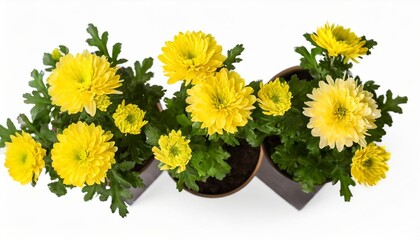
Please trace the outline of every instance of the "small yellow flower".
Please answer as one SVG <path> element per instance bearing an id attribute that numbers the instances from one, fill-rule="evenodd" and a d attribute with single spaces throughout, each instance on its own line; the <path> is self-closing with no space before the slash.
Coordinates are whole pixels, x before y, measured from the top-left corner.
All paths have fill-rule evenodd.
<path id="1" fill-rule="evenodd" d="M 86 184 L 87 185 L 99 184 L 105 180 L 107 172 L 115 162 L 114 156 L 117 148 L 111 140 L 113 136 L 111 132 L 106 132 L 99 126 L 95 126 L 93 123 L 89 125 L 79 121 L 68 126 L 62 133 L 57 136 L 58 142 L 54 144 L 51 152 L 52 166 L 63 180 L 64 184 L 82 187 Z"/>
<path id="2" fill-rule="evenodd" d="M 188 85 L 191 81 L 195 84 L 200 81 L 208 77 L 213 75 L 217 68 L 221 68 L 226 57 L 222 53 L 222 48 L 216 41 L 212 35 L 200 32 L 192 32 L 180 33 L 176 36 L 175 36 L 173 41 L 167 41 L 162 49 L 162 54 L 157 58 L 164 64 L 163 68 L 165 76 L 169 76 L 168 83 L 172 84 L 176 82 L 186 80 L 185 85 Z"/>
<path id="3" fill-rule="evenodd" d="M 385 150 L 385 147 L 379 146 L 371 142 L 367 147 L 357 150 L 352 160 L 351 168 L 351 172 L 352 176 L 356 179 L 359 184 L 370 185 L 370 186 L 375 185 L 380 180 L 386 177 L 386 173 L 389 169 L 387 162 L 390 158 L 390 153 Z"/>
<path id="4" fill-rule="evenodd" d="M 357 62 L 356 58 L 366 54 L 369 48 L 364 47 L 366 41 L 364 41 L 359 37 L 358 37 L 349 29 L 344 29 L 344 27 L 339 25 L 329 25 L 327 22 L 324 27 L 317 28 L 317 33 L 312 34 L 311 38 L 318 46 L 327 50 L 329 56 L 335 57 L 342 54 L 345 58 L 344 60 L 346 63 L 350 60 Z"/>
<path id="5" fill-rule="evenodd" d="M 105 95 L 99 95 L 95 100 L 97 108 L 101 111 L 106 112 L 107 109 L 111 103 L 109 96 Z"/>
<path id="6" fill-rule="evenodd" d="M 41 147 L 41 144 L 36 142 L 31 136 L 31 135 L 23 131 L 22 134 L 16 133 L 16 135 L 11 137 L 11 142 L 6 142 L 6 147 L 5 154 L 6 158 L 4 166 L 8 169 L 10 175 L 14 180 L 19 182 L 23 185 L 32 182 L 37 182 L 39 176 L 41 172 L 45 165 L 44 158 L 46 154 L 46 150 Z"/>
<path id="7" fill-rule="evenodd" d="M 78 54 L 75 56 L 68 54 L 60 58 L 57 66 L 47 80 L 50 86 L 48 90 L 53 104 L 59 106 L 62 112 L 68 111 L 69 115 L 82 112 L 84 108 L 89 115 L 94 116 L 96 112 L 96 99 L 102 95 L 115 94 L 121 94 L 116 89 L 121 86 L 121 82 L 117 73 L 117 68 L 112 68 L 107 60 L 104 56 L 100 57 L 86 51 L 82 54 Z"/>
<path id="8" fill-rule="evenodd" d="M 277 78 L 273 81 L 271 81 L 266 84 L 260 83 L 260 89 L 258 93 L 258 99 L 259 105 L 263 111 L 263 113 L 267 115 L 280 116 L 284 115 L 286 111 L 291 108 L 291 101 L 292 95 L 289 89 L 289 85 L 286 83 L 280 83 L 279 78 Z"/>
<path id="9" fill-rule="evenodd" d="M 154 147 L 152 149 L 156 160 L 159 160 L 162 164 L 160 167 L 161 170 L 172 170 L 176 168 L 178 173 L 185 171 L 187 165 L 192 156 L 192 152 L 189 146 L 190 140 L 186 139 L 185 138 L 180 130 L 177 131 L 173 130 L 167 135 L 162 135 L 159 139 L 158 143 L 160 148 Z"/>
<path id="10" fill-rule="evenodd" d="M 129 104 L 125 105 L 125 99 L 118 107 L 116 111 L 112 117 L 114 118 L 115 124 L 120 130 L 122 133 L 129 134 L 140 134 L 142 127 L 149 121 L 144 121 L 145 113 L 144 111 L 140 109 L 137 105 L 133 104 Z"/>
<path id="11" fill-rule="evenodd" d="M 61 54 L 59 49 L 55 48 L 52 52 L 51 55 L 52 53 L 52 58 L 57 61 L 59 60 L 62 55 Z"/>
<path id="12" fill-rule="evenodd" d="M 223 134 L 223 130 L 229 133 L 233 133 L 237 132 L 237 127 L 245 126 L 248 121 L 251 117 L 252 110 L 256 108 L 252 105 L 256 102 L 256 97 L 252 95 L 253 89 L 245 86 L 245 81 L 241 78 L 239 74 L 233 71 L 229 72 L 225 67 L 214 75 L 187 90 L 188 97 L 185 101 L 189 104 L 186 108 L 186 111 L 191 113 L 193 121 L 202 122 L 201 128 L 208 128 L 208 134 L 212 134 L 216 133 Z"/>
<path id="13" fill-rule="evenodd" d="M 314 101 L 304 102 L 309 107 L 304 109 L 303 115 L 310 117 L 310 120 L 307 126 L 312 129 L 311 134 L 316 137 L 320 137 L 319 147 L 322 148 L 328 145 L 331 148 L 337 147 L 338 151 L 342 151 L 344 146 L 351 147 L 354 142 L 359 144 L 363 147 L 366 146 L 365 136 L 368 130 L 376 128 L 375 121 L 381 114 L 375 101 L 371 93 L 363 90 L 361 85 L 357 86 L 353 77 L 346 80 L 340 79 L 333 80 L 330 76 L 327 76 L 327 82 L 319 81 L 319 88 L 313 89 L 312 93 L 307 96 Z"/>

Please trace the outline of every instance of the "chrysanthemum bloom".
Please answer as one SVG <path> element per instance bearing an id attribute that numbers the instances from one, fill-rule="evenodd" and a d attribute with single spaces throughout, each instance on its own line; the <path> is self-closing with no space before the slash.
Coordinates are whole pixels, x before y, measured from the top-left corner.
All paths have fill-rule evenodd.
<path id="1" fill-rule="evenodd" d="M 33 181 L 36 182 L 41 172 L 45 165 L 45 163 L 43 159 L 46 154 L 46 150 L 41 147 L 41 144 L 36 142 L 31 136 L 31 135 L 25 132 L 20 133 L 16 133 L 16 135 L 11 137 L 11 142 L 6 142 L 6 147 L 5 154 L 6 158 L 4 166 L 8 169 L 10 175 L 14 180 L 19 182 L 23 185 L 29 183 Z"/>
<path id="2" fill-rule="evenodd" d="M 291 108 L 291 101 L 292 95 L 289 89 L 289 85 L 286 83 L 281 83 L 277 77 L 274 81 L 271 81 L 266 84 L 260 83 L 260 89 L 258 93 L 258 98 L 257 100 L 264 114 L 269 115 L 277 116 L 281 116 L 285 114 L 285 112 Z"/>
<path id="3" fill-rule="evenodd" d="M 84 108 L 89 115 L 94 116 L 96 112 L 96 100 L 100 95 L 115 94 L 119 94 L 120 92 L 115 89 L 122 85 L 119 77 L 116 73 L 118 68 L 112 68 L 107 60 L 104 56 L 100 57 L 86 51 L 75 56 L 68 54 L 60 58 L 60 60 L 50 76 L 47 80 L 50 86 L 48 90 L 53 104 L 59 106 L 62 112 L 68 111 L 69 115 L 82 112 Z"/>
<path id="4" fill-rule="evenodd" d="M 163 53 L 157 58 L 164 64 L 163 68 L 166 76 L 169 76 L 168 83 L 172 84 L 176 82 L 186 80 L 185 85 L 188 85 L 191 81 L 195 84 L 200 81 L 214 74 L 217 68 L 221 68 L 226 57 L 222 53 L 222 48 L 216 41 L 212 35 L 200 32 L 192 32 L 180 33 L 174 37 L 174 41 L 167 41 L 162 49 Z"/>
<path id="5" fill-rule="evenodd" d="M 142 127 L 149 121 L 144 121 L 145 112 L 138 107 L 137 105 L 133 104 L 129 104 L 125 105 L 125 99 L 118 107 L 113 115 L 114 121 L 115 121 L 115 125 L 119 128 L 122 133 L 129 134 L 140 134 Z"/>
<path id="6" fill-rule="evenodd" d="M 345 57 L 344 61 L 347 62 L 351 59 L 352 61 L 357 62 L 356 58 L 366 54 L 369 49 L 363 46 L 367 42 L 358 37 L 349 29 L 345 29 L 343 26 L 331 24 L 330 26 L 327 22 L 324 27 L 317 28 L 317 33 L 311 34 L 311 39 L 320 47 L 327 50 L 329 56 L 335 57 L 341 55 Z"/>
<path id="7" fill-rule="evenodd" d="M 245 81 L 241 78 L 239 74 L 233 71 L 228 72 L 227 68 L 223 68 L 215 75 L 187 90 L 188 97 L 185 101 L 189 104 L 186 108 L 186 111 L 190 112 L 192 116 L 192 121 L 202 122 L 201 128 L 208 128 L 208 134 L 212 134 L 216 133 L 223 134 L 223 130 L 229 133 L 233 133 L 237 132 L 237 127 L 245 126 L 248 121 L 251 117 L 252 110 L 256 108 L 252 105 L 256 102 L 256 97 L 252 95 L 253 91 L 252 87 L 245 86 Z"/>
<path id="8" fill-rule="evenodd" d="M 177 131 L 173 130 L 167 135 L 160 136 L 158 143 L 160 147 L 153 147 L 152 150 L 156 159 L 162 163 L 160 167 L 161 170 L 165 170 L 178 168 L 177 171 L 179 173 L 183 172 L 186 168 L 186 166 L 190 160 L 192 156 L 192 152 L 189 146 L 190 140 L 186 139 L 185 138 L 180 130 Z"/>
<path id="9" fill-rule="evenodd" d="M 385 150 L 385 147 L 379 146 L 371 142 L 367 147 L 357 150 L 352 160 L 351 168 L 351 172 L 352 176 L 356 179 L 359 184 L 369 185 L 371 186 L 376 184 L 380 180 L 386 177 L 386 173 L 389 169 L 387 162 L 390 158 L 390 153 Z"/>
<path id="10" fill-rule="evenodd" d="M 51 152 L 52 164 L 53 168 L 57 171 L 58 175 L 64 180 L 64 184 L 82 187 L 86 184 L 88 185 L 99 184 L 105 181 L 106 173 L 115 162 L 114 156 L 117 149 L 114 142 L 110 141 L 113 136 L 111 132 L 106 132 L 99 126 L 95 126 L 93 123 L 89 125 L 79 121 L 68 126 L 62 133 L 57 136 L 58 142 L 54 144 Z"/>
<path id="11" fill-rule="evenodd" d="M 111 103 L 109 96 L 105 95 L 99 95 L 95 100 L 97 108 L 98 109 L 101 111 L 106 112 L 107 109 Z"/>
<path id="12" fill-rule="evenodd" d="M 337 147 L 338 151 L 342 151 L 344 146 L 351 147 L 354 142 L 359 144 L 363 147 L 366 146 L 365 136 L 368 130 L 376 128 L 375 121 L 381 115 L 377 105 L 370 92 L 364 91 L 361 85 L 357 86 L 355 81 L 352 77 L 345 80 L 339 78 L 334 81 L 330 76 L 327 76 L 327 82 L 319 81 L 319 88 L 313 89 L 312 93 L 307 96 L 314 101 L 304 102 L 309 107 L 304 109 L 303 114 L 311 118 L 307 126 L 312 129 L 311 134 L 316 137 L 320 137 L 319 147 L 322 148 L 328 145 L 331 148 Z"/>

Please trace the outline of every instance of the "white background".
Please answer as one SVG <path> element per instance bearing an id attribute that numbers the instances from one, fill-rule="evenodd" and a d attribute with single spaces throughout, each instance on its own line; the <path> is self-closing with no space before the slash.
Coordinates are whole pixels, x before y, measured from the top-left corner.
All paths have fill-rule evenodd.
<path id="1" fill-rule="evenodd" d="M 339 187 L 327 185 L 299 212 L 273 192 L 258 179 L 254 179 L 245 189 L 231 196 L 218 199 L 199 198 L 186 192 L 178 193 L 172 180 L 164 172 L 129 210 L 130 214 L 124 219 L 110 212 L 109 203 L 98 201 L 84 202 L 80 189 L 75 189 L 59 199 L 47 189 L 48 176 L 42 175 L 36 187 L 22 186 L 10 178 L 4 166 L 4 150 L 0 150 L 0 240 L 27 239 L 120 239 L 127 237 L 134 239 L 386 239 L 420 239 L 419 130 L 419 82 L 420 4 L 416 1 L 369 1 L 365 0 L 339 1 L 224 1 L 220 0 L 206 1 L 123 1 L 0 1 L 0 123 L 4 124 L 8 117 L 14 119 L 21 112 L 29 113 L 30 106 L 23 104 L 22 94 L 30 90 L 27 85 L 32 69 L 42 69 L 42 53 L 49 52 L 62 43 L 75 53 L 90 49 L 84 41 L 88 36 L 85 30 L 88 23 L 94 23 L 101 31 L 109 31 L 111 43 L 123 42 L 123 56 L 132 62 L 149 56 L 157 58 L 165 41 L 170 40 L 180 31 L 199 30 L 212 34 L 225 51 L 238 43 L 243 43 L 246 49 L 236 70 L 249 82 L 258 79 L 268 80 L 279 71 L 298 64 L 299 57 L 293 48 L 307 43 L 302 36 L 305 32 L 312 32 L 328 21 L 350 27 L 356 34 L 375 39 L 380 44 L 352 70 L 364 80 L 373 79 L 382 86 L 381 93 L 391 88 L 395 94 L 409 96 L 409 103 L 403 106 L 404 115 L 394 115 L 394 124 L 382 142 L 392 154 L 387 178 L 374 187 L 358 186 L 352 189 L 354 197 L 348 204 L 339 196 Z M 164 85 L 168 90 L 167 97 L 171 95 L 180 85 L 167 85 L 160 63 L 156 60 L 153 69 L 155 76 L 152 83 Z"/>

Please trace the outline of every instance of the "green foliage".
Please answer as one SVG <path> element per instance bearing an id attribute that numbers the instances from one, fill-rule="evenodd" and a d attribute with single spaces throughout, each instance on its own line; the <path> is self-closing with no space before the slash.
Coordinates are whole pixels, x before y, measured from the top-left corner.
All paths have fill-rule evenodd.
<path id="1" fill-rule="evenodd" d="M 366 54 L 366 55 L 370 55 L 371 53 L 371 49 L 373 49 L 373 47 L 377 45 L 377 42 L 371 39 L 369 40 L 365 38 L 367 37 L 363 36 L 362 36 L 361 40 L 366 42 L 365 43 L 363 47 L 369 48 L 368 49 L 368 50 Z"/>
<path id="2" fill-rule="evenodd" d="M 118 57 L 121 52 L 121 43 L 117 43 L 113 45 L 112 50 L 112 55 L 110 55 L 107 47 L 108 39 L 108 32 L 103 32 L 101 36 L 99 33 L 97 27 L 92 24 L 89 24 L 87 29 L 86 29 L 89 34 L 90 34 L 91 38 L 87 39 L 86 42 L 91 46 L 97 47 L 99 49 L 94 53 L 99 56 L 106 56 L 112 67 L 113 67 L 119 64 L 121 64 L 127 62 L 127 60 L 125 59 L 118 59 Z"/>
<path id="3" fill-rule="evenodd" d="M 15 126 L 13 122 L 9 119 L 7 119 L 6 126 L 0 125 L 0 146 L 1 148 L 5 147 L 5 143 L 8 142 L 12 141 L 11 140 L 10 136 L 15 134 L 18 131 Z"/>
<path id="4" fill-rule="evenodd" d="M 381 109 L 381 116 L 377 119 L 376 119 L 375 123 L 377 127 L 368 131 L 369 135 L 365 138 L 369 142 L 381 142 L 383 137 L 386 133 L 385 128 L 384 130 L 385 125 L 391 127 L 393 122 L 391 112 L 402 114 L 403 113 L 400 104 L 404 104 L 407 103 L 408 99 L 407 97 L 402 97 L 398 96 L 394 98 L 392 93 L 389 89 L 384 97 L 384 95 L 377 96 L 373 89 L 377 88 L 377 85 L 374 85 L 373 81 L 369 81 L 365 87 L 367 86 L 371 88 L 371 92 L 375 93 L 373 98 L 375 99 L 379 109 Z"/>
<path id="5" fill-rule="evenodd" d="M 57 182 L 52 182 L 48 184 L 48 186 L 51 192 L 56 194 L 59 197 L 67 194 L 67 190 L 65 185 L 60 181 L 55 181 Z"/>
<path id="6" fill-rule="evenodd" d="M 230 154 L 223 149 L 220 145 L 215 142 L 196 143 L 201 141 L 195 141 L 195 144 L 190 145 L 193 152 L 192 158 L 185 171 L 178 173 L 176 169 L 169 171 L 172 176 L 177 180 L 177 187 L 180 192 L 185 187 L 186 187 L 194 191 L 199 191 L 199 188 L 196 182 L 199 181 L 203 181 L 209 177 L 213 177 L 219 180 L 221 180 L 229 173 L 231 168 L 226 161 L 229 158 Z M 206 139 L 202 139 L 202 142 Z M 210 144 L 207 147 L 206 144 Z"/>
<path id="7" fill-rule="evenodd" d="M 229 70 L 234 70 L 235 68 L 234 63 L 238 63 L 242 61 L 241 57 L 240 59 L 239 57 L 244 50 L 244 48 L 242 44 L 237 44 L 235 47 L 228 51 L 227 57 L 223 64 Z"/>
<path id="8" fill-rule="evenodd" d="M 317 56 L 321 54 L 323 50 L 319 48 L 312 48 L 310 53 L 305 47 L 301 46 L 302 47 L 296 47 L 294 51 L 301 55 L 302 55 L 301 62 L 301 64 L 300 64 L 303 69 L 307 69 L 314 78 L 319 79 L 323 78 L 326 74 L 325 70 L 321 69 L 317 60 Z"/>

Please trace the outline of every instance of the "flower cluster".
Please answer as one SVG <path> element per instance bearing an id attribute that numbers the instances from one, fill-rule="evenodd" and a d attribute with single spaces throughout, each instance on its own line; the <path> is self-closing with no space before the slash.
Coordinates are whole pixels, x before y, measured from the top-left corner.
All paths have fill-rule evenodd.
<path id="1" fill-rule="evenodd" d="M 372 81 L 362 82 L 359 76 L 354 76 L 350 69 L 364 55 L 368 55 L 376 42 L 357 35 L 350 30 L 341 26 L 327 23 L 314 33 L 303 35 L 312 45 L 310 52 L 304 47 L 297 47 L 295 51 L 302 56 L 300 66 L 289 69 L 277 75 L 275 79 L 266 84 L 260 83 L 259 103 L 260 109 L 256 110 L 256 139 L 265 139 L 264 143 L 274 163 L 302 185 L 302 189 L 308 192 L 313 191 L 315 186 L 330 181 L 334 184 L 340 182 L 340 193 L 348 202 L 352 196 L 349 186 L 355 185 L 355 179 L 359 184 L 373 185 L 383 178 L 388 168 L 387 162 L 391 156 L 384 147 L 376 145 L 385 133 L 384 126 L 393 124 L 390 112 L 403 113 L 399 105 L 407 102 L 406 96 L 393 98 L 390 89 L 385 96 L 375 93 L 379 86 Z M 275 87 L 279 90 L 274 91 L 266 90 Z"/>
<path id="2" fill-rule="evenodd" d="M 50 74 L 44 83 L 44 72 L 32 71 L 33 80 L 29 84 L 35 90 L 24 95 L 25 103 L 33 104 L 30 120 L 24 113 L 19 116 L 20 130 L 16 128 L 13 122 L 9 119 L 6 127 L 0 126 L 0 146 L 6 148 L 6 158 L 5 165 L 13 179 L 23 184 L 32 183 L 34 186 L 43 170 L 50 175 L 51 181 L 48 185 L 51 191 L 59 196 L 66 194 L 68 188 L 79 187 L 86 193 L 85 200 L 90 200 L 97 193 L 103 201 L 111 197 L 111 211 L 119 210 L 119 214 L 124 217 L 128 213 L 125 200 L 132 198 L 132 194 L 129 189 L 143 186 L 138 169 L 152 160 L 152 145 L 147 143 L 147 136 L 144 129 L 159 127 L 159 100 L 164 94 L 162 86 L 150 86 L 147 82 L 153 75 L 149 70 L 153 62 L 152 58 L 147 58 L 141 63 L 136 61 L 134 69 L 121 65 L 128 60 L 117 58 L 121 50 L 121 43 L 113 44 L 111 56 L 107 48 L 108 32 L 100 34 L 95 26 L 89 24 L 87 31 L 92 37 L 86 40 L 90 46 L 98 48 L 94 53 L 86 51 L 72 55 L 67 47 L 61 45 L 50 53 L 45 53 L 43 58 L 46 69 Z"/>
<path id="3" fill-rule="evenodd" d="M 169 77 L 168 84 L 183 81 L 181 88 L 171 99 L 166 99 L 166 109 L 163 114 L 166 114 L 168 119 L 176 119 L 176 122 L 169 126 L 169 134 L 163 133 L 153 150 L 156 159 L 161 162 L 160 166 L 161 170 L 168 170 L 173 177 L 178 180 L 178 189 L 182 190 L 184 186 L 195 191 L 199 190 L 196 181 L 205 181 L 211 177 L 221 180 L 229 173 L 231 168 L 226 161 L 230 154 L 226 150 L 227 145 L 235 146 L 239 144 L 239 139 L 245 139 L 244 131 L 252 120 L 251 114 L 255 107 L 256 98 L 252 87 L 246 85 L 245 81 L 235 70 L 233 64 L 241 61 L 239 56 L 244 49 L 240 44 L 228 51 L 227 55 L 222 55 L 222 47 L 218 44 L 213 36 L 201 32 L 193 32 L 179 33 L 172 41 L 168 41 L 162 49 L 162 53 L 158 58 L 162 61 L 165 74 Z"/>

